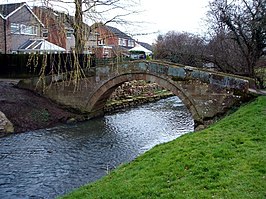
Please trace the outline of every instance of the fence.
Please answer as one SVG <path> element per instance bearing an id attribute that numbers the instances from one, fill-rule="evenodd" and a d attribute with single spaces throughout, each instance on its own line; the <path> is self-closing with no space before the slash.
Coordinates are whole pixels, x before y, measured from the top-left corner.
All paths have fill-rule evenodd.
<path id="1" fill-rule="evenodd" d="M 99 66 L 106 65 L 113 63 L 114 64 L 119 62 L 128 61 L 128 59 L 122 58 L 97 59 L 93 56 L 85 54 L 78 54 L 80 55 L 72 54 L 0 54 L 0 77 L 10 77 L 14 78 L 25 77 L 39 76 L 41 73 L 47 75 L 69 71 L 76 69 L 77 67 L 86 68 Z"/>

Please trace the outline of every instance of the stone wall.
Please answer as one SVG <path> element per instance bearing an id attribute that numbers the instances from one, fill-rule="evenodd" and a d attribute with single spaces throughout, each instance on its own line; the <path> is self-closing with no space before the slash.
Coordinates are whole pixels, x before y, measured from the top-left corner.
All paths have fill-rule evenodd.
<path id="1" fill-rule="evenodd" d="M 138 80 L 132 80 L 134 81 L 126 82 L 117 88 L 111 95 L 109 99 L 108 99 L 104 108 L 104 112 L 108 112 L 120 109 L 127 107 L 137 106 L 138 105 L 151 102 L 156 101 L 160 99 L 168 97 L 173 96 L 172 92 L 166 90 L 155 83 L 147 83 L 146 81 L 142 80 L 136 81 Z"/>
<path id="2" fill-rule="evenodd" d="M 148 83 L 143 80 L 138 80 L 140 81 L 134 80 L 133 81 L 127 82 L 126 82 L 117 88 L 111 95 L 109 100 L 120 100 L 128 98 L 131 98 L 133 95 L 134 97 L 141 96 L 152 96 L 157 91 L 163 90 L 164 89 L 157 84 L 155 83 Z"/>

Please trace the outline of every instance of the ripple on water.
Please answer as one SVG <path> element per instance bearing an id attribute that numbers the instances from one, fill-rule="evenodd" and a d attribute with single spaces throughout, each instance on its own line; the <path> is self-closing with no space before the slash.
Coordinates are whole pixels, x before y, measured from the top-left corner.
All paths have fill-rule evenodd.
<path id="1" fill-rule="evenodd" d="M 54 198 L 82 185 L 88 182 L 95 181 L 122 163 L 130 161 L 140 154 L 148 150 L 159 143 L 170 141 L 185 133 L 193 130 L 193 121 L 190 114 L 178 98 L 174 97 L 161 100 L 155 103 L 143 105 L 139 107 L 125 110 L 117 113 L 85 122 L 71 125 L 65 125 L 57 127 L 13 135 L 0 139 L 0 162 L 1 166 L 0 177 L 0 198 Z"/>

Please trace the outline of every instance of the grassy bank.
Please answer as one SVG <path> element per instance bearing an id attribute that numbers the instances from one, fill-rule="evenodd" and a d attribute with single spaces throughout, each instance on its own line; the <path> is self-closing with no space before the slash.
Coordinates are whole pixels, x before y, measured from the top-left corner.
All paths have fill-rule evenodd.
<path id="1" fill-rule="evenodd" d="M 65 198 L 135 198 L 224 198 L 260 198 L 258 199 L 266 198 L 266 96 L 257 98 L 254 102 L 242 107 L 236 112 L 203 131 L 187 134 L 169 143 L 159 145 L 139 157 L 134 161 L 128 164 L 123 165 L 110 174 L 95 183 L 87 185 L 64 197 Z"/>

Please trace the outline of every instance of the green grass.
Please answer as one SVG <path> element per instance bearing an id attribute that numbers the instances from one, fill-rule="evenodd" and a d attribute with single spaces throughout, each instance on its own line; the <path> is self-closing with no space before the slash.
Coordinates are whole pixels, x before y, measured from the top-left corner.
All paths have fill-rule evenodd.
<path id="1" fill-rule="evenodd" d="M 240 108 L 239 110 L 203 131 L 191 133 L 185 135 L 171 142 L 159 145 L 142 155 L 132 162 L 121 166 L 97 182 L 82 187 L 62 198 L 119 198 L 123 199 L 150 198 L 176 198 L 180 199 L 185 198 L 227 198 L 231 199 L 240 198 L 261 199 L 266 198 L 266 96 L 263 97 L 259 97 L 253 102 Z"/>

